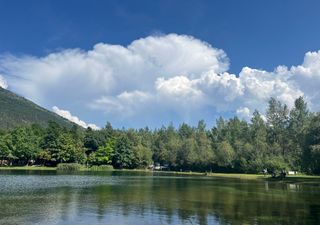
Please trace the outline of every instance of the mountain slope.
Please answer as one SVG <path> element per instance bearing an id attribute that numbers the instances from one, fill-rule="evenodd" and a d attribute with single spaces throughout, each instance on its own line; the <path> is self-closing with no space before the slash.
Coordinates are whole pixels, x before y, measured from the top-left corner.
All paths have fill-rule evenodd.
<path id="1" fill-rule="evenodd" d="M 46 126 L 49 121 L 54 121 L 61 125 L 65 127 L 72 127 L 73 123 L 63 118 L 58 115 L 43 108 L 28 100 L 0 87 L 0 129 L 7 129 L 22 125 L 30 124 L 35 123 L 39 124 L 42 126 Z"/>

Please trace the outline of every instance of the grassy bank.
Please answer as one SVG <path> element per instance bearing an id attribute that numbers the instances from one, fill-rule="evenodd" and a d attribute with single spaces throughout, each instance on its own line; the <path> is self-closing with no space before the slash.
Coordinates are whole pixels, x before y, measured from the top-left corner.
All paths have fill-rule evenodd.
<path id="1" fill-rule="evenodd" d="M 8 166 L 4 166 L 6 167 L 0 167 L 0 170 L 33 170 L 37 171 L 38 170 L 49 171 L 53 171 L 57 169 L 56 167 L 52 167 L 36 166 L 12 166 L 14 167 Z"/>
<path id="2" fill-rule="evenodd" d="M 3 170 L 17 170 L 26 171 L 30 170 L 35 171 L 55 171 L 59 170 L 59 169 L 58 167 L 37 166 L 9 166 L 1 167 L 0 165 L 0 171 Z M 90 167 L 90 168 L 83 166 L 80 167 L 76 170 L 79 171 L 111 171 L 115 169 L 112 169 L 104 167 Z M 69 171 L 67 170 L 73 171 L 75 170 L 67 168 L 65 169 L 61 169 L 60 170 L 65 171 Z"/>
<path id="3" fill-rule="evenodd" d="M 179 175 L 202 176 L 210 177 L 231 178 L 251 180 L 256 180 L 260 179 L 269 180 L 281 180 L 279 179 L 275 179 L 270 177 L 269 175 L 267 176 L 260 174 L 246 174 L 224 173 L 211 173 L 191 172 L 169 171 L 155 171 L 140 169 L 123 169 L 121 170 L 117 169 L 113 169 L 109 167 L 99 167 L 95 166 L 90 168 L 82 166 L 78 171 L 85 171 L 89 172 L 100 171 L 118 171 L 133 172 L 131 173 L 138 172 L 153 173 Z M 299 182 L 312 180 L 320 182 L 320 176 L 308 175 L 301 174 L 297 175 L 290 175 L 281 181 Z M 11 167 L 0 167 L 0 170 L 31 170 L 38 171 L 36 170 L 43 171 L 56 171 L 57 167 L 33 166 L 27 166 Z"/>
<path id="4" fill-rule="evenodd" d="M 225 173 L 208 173 L 207 176 L 216 177 L 230 178 L 247 179 L 266 179 L 270 176 L 265 176 L 261 174 L 241 174 Z"/>

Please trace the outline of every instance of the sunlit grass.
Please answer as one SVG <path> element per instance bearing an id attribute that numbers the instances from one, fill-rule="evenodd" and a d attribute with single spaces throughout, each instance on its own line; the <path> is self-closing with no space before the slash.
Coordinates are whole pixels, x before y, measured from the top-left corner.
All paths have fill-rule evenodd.
<path id="1" fill-rule="evenodd" d="M 38 166 L 17 166 L 9 167 L 11 166 L 7 166 L 5 167 L 0 167 L 0 170 L 36 170 L 34 171 L 39 170 L 50 170 L 50 171 L 58 169 L 56 167 L 52 167 Z"/>

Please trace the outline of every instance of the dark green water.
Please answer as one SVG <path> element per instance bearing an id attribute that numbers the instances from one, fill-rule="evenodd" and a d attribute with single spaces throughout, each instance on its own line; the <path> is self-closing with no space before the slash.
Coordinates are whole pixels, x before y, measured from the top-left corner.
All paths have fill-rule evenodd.
<path id="1" fill-rule="evenodd" d="M 117 224 L 143 225 L 152 224 L 271 224 L 320 224 L 320 185 L 316 182 L 289 183 L 269 181 L 256 181 L 231 179 L 183 176 L 165 176 L 161 174 L 150 174 L 131 172 L 96 172 L 72 174 L 58 174 L 54 171 L 49 172 L 39 171 L 0 171 L 0 224 Z"/>

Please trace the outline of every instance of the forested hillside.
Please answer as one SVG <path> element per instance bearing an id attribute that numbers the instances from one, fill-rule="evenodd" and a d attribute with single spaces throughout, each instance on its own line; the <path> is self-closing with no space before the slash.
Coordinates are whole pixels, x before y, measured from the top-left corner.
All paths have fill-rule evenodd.
<path id="1" fill-rule="evenodd" d="M 6 129 L 24 125 L 36 123 L 42 126 L 47 126 L 48 121 L 53 121 L 57 123 L 62 126 L 71 127 L 72 123 L 54 113 L 42 108 L 30 101 L 11 92 L 0 87 L 0 129 Z"/>
<path id="2" fill-rule="evenodd" d="M 208 129 L 203 121 L 199 121 L 198 126 L 194 127 L 182 123 L 177 129 L 171 125 L 154 130 L 146 128 L 140 129 L 114 129 L 109 122 L 103 129 L 95 131 L 91 129 L 83 130 L 75 126 L 70 129 L 66 129 L 54 122 L 50 122 L 47 129 L 37 125 L 29 126 L 21 126 L 9 131 L 3 131 L 0 135 L 0 159 L 5 160 L 11 164 L 24 165 L 32 160 L 37 164 L 54 166 L 63 162 L 69 163 L 74 162 L 90 165 L 112 165 L 117 168 L 145 168 L 149 165 L 155 163 L 168 166 L 169 170 L 198 171 L 208 171 L 256 173 L 266 168 L 270 171 L 286 169 L 301 171 L 310 174 L 320 174 L 320 114 L 309 112 L 305 100 L 301 97 L 295 101 L 295 106 L 291 110 L 285 105 L 271 97 L 265 119 L 256 110 L 250 122 L 243 121 L 236 117 L 229 119 L 220 118 L 216 122 L 216 126 Z"/>

